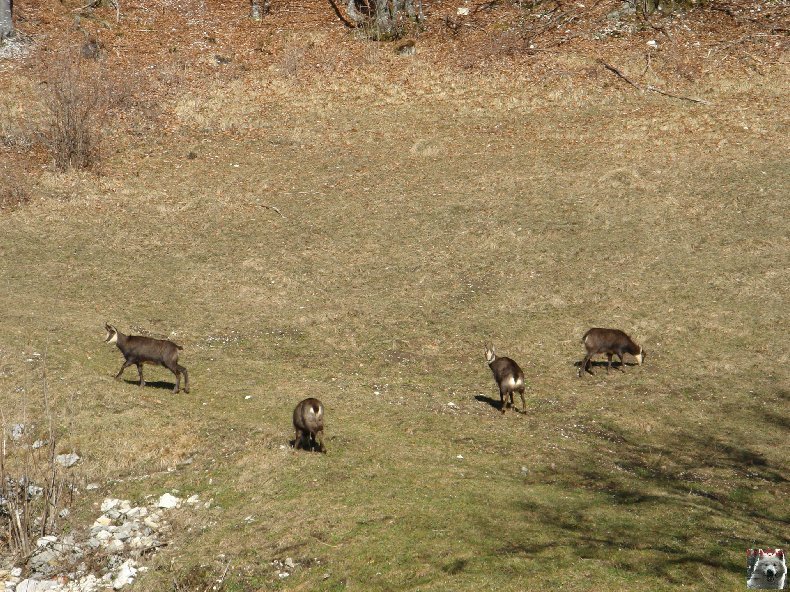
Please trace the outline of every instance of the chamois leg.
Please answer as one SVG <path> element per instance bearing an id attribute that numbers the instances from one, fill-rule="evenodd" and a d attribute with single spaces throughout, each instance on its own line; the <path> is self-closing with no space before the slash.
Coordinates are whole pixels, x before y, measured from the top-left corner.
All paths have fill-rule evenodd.
<path id="1" fill-rule="evenodd" d="M 174 375 L 176 379 L 176 383 L 172 392 L 176 394 L 180 391 L 180 373 L 178 364 L 174 362 L 164 363 L 164 364 Z"/>
<path id="2" fill-rule="evenodd" d="M 143 378 L 143 364 L 141 363 L 136 363 L 137 367 L 139 376 L 139 384 L 140 388 L 145 386 L 145 382 Z"/>
<path id="3" fill-rule="evenodd" d="M 183 374 L 184 378 L 184 392 L 188 394 L 189 394 L 190 390 L 189 389 L 189 380 L 188 373 L 186 368 L 182 366 L 177 366 L 180 373 Z"/>
<path id="4" fill-rule="evenodd" d="M 617 353 L 618 357 L 620 360 L 620 368 L 621 372 L 625 373 L 624 355 L 620 353 Z"/>
<path id="5" fill-rule="evenodd" d="M 303 432 L 299 429 L 297 427 L 295 431 L 294 450 L 299 450 L 302 446 L 303 436 Z"/>
<path id="6" fill-rule="evenodd" d="M 317 445 L 317 450 L 322 453 L 326 453 L 326 449 L 323 443 L 323 430 L 318 430 L 315 435 L 315 441 Z"/>
<path id="7" fill-rule="evenodd" d="M 504 414 L 506 412 L 507 400 L 508 394 L 507 396 L 507 391 L 503 389 L 500 389 L 501 408 L 501 412 Z"/>
<path id="8" fill-rule="evenodd" d="M 123 373 L 126 368 L 132 365 L 132 362 L 125 360 L 121 368 L 115 377 L 115 380 L 120 380 Z"/>
<path id="9" fill-rule="evenodd" d="M 587 354 L 582 362 L 578 372 L 578 377 L 582 377 L 583 372 L 587 371 L 592 375 L 594 374 L 590 368 L 588 371 L 588 366 L 591 362 L 592 354 Z"/>
<path id="10" fill-rule="evenodd" d="M 527 410 L 526 411 L 525 392 L 523 386 L 519 391 L 520 396 L 522 401 L 522 405 L 523 413 L 526 414 Z"/>
<path id="11" fill-rule="evenodd" d="M 608 353 L 606 354 L 608 363 L 607 366 L 607 374 L 609 374 L 610 373 L 613 355 L 614 354 Z"/>

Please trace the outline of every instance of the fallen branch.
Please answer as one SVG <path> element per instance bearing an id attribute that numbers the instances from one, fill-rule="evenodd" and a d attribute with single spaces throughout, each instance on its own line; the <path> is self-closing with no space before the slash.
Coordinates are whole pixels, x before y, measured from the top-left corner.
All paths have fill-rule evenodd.
<path id="1" fill-rule="evenodd" d="M 311 534 L 310 536 L 316 540 L 318 542 L 329 547 L 334 548 L 339 548 L 340 545 L 333 545 L 326 542 Z"/>
<path id="2" fill-rule="evenodd" d="M 624 74 L 620 70 L 613 66 L 602 60 L 599 60 L 599 63 L 605 67 L 608 70 L 612 72 L 629 84 L 639 90 L 645 90 L 637 84 L 632 81 Z"/>
<path id="3" fill-rule="evenodd" d="M 710 102 L 701 99 L 680 95 L 674 94 L 659 88 L 652 85 L 642 86 L 628 78 L 626 75 L 617 68 L 600 59 L 597 61 L 608 70 L 612 72 L 630 85 L 643 92 L 647 91 L 652 92 L 676 99 L 683 100 L 699 104 L 710 104 Z"/>
<path id="4" fill-rule="evenodd" d="M 330 5 L 338 18 L 343 24 L 347 28 L 356 28 L 357 24 L 346 18 L 342 13 L 337 5 L 336 0 L 329 0 Z"/>
<path id="5" fill-rule="evenodd" d="M 287 219 L 284 215 L 280 210 L 280 209 L 275 206 L 270 205 L 266 204 L 258 204 L 260 207 L 272 210 L 279 214 L 283 219 Z"/>
<path id="6" fill-rule="evenodd" d="M 646 86 L 646 90 L 660 94 L 669 97 L 687 101 L 699 104 L 705 104 L 709 106 L 710 102 L 702 99 L 680 95 L 674 94 L 663 90 L 651 85 Z"/>

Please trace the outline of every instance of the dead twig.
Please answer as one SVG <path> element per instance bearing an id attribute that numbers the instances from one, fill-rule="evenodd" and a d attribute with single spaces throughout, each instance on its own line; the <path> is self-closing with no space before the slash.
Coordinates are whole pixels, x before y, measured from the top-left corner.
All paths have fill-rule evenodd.
<path id="1" fill-rule="evenodd" d="M 711 104 L 705 100 L 672 93 L 651 85 L 644 86 L 644 87 L 628 78 L 625 74 L 615 67 L 600 59 L 597 61 L 608 70 L 612 72 L 633 87 L 643 92 L 645 91 L 654 92 L 668 97 L 700 104 Z"/>
<path id="2" fill-rule="evenodd" d="M 613 66 L 602 60 L 598 60 L 600 64 L 604 66 L 608 70 L 612 72 L 620 78 L 635 88 L 639 90 L 643 90 L 641 86 L 635 83 L 631 80 L 617 68 Z"/>
<path id="3" fill-rule="evenodd" d="M 340 545 L 334 545 L 327 543 L 324 541 L 313 535 L 309 535 L 313 538 L 320 543 L 329 547 L 334 548 L 339 548 Z"/>
<path id="4" fill-rule="evenodd" d="M 680 95 L 674 94 L 656 87 L 652 85 L 647 85 L 646 90 L 660 94 L 669 97 L 681 100 L 683 100 L 699 104 L 705 104 L 709 106 L 710 102 L 702 99 Z"/>
<path id="5" fill-rule="evenodd" d="M 224 582 L 231 564 L 230 559 L 225 566 L 223 572 L 219 578 L 213 582 L 212 582 L 205 588 L 204 592 L 208 592 L 212 589 L 219 590 Z"/>
<path id="6" fill-rule="evenodd" d="M 270 205 L 266 204 L 258 204 L 260 207 L 272 210 L 279 214 L 283 219 L 287 219 L 284 215 L 280 210 L 280 209 L 275 206 Z"/>

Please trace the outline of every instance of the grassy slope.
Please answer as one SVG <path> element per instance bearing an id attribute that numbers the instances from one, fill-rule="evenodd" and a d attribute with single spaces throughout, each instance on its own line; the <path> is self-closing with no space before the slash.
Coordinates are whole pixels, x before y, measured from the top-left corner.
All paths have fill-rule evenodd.
<path id="1" fill-rule="evenodd" d="M 164 590 L 175 577 L 200 589 L 230 558 L 229 589 L 349 590 L 592 590 L 743 589 L 745 548 L 787 544 L 787 311 L 787 162 L 781 151 L 781 119 L 773 108 L 782 88 L 721 89 L 716 106 L 694 106 L 656 96 L 617 95 L 492 83 L 450 94 L 400 96 L 398 88 L 381 85 L 376 104 L 279 85 L 257 93 L 222 87 L 178 106 L 182 125 L 173 135 L 150 139 L 109 160 L 103 181 L 50 177 L 51 191 L 74 191 L 72 201 L 41 204 L 0 219 L 2 405 L 12 415 L 24 407 L 16 386 L 29 384 L 31 411 L 40 397 L 40 365 L 24 362 L 30 350 L 47 350 L 49 385 L 64 437 L 60 446 L 80 450 L 86 480 L 151 476 L 108 485 L 99 495 L 140 496 L 173 487 L 216 500 L 218 506 L 184 520 L 137 589 Z M 104 321 L 165 336 L 175 329 L 194 383 L 191 396 L 111 381 L 121 356 L 100 343 Z M 647 364 L 627 372 L 576 379 L 581 333 L 590 325 L 622 326 L 646 346 Z M 497 397 L 482 354 L 487 339 L 523 364 L 530 384 L 527 416 L 501 416 L 486 400 Z M 289 440 L 291 407 L 307 395 L 318 396 L 328 405 L 328 456 L 298 454 L 279 448 Z M 270 562 L 290 555 L 302 566 L 281 582 Z M 148 381 L 170 381 L 165 371 L 148 369 Z"/>

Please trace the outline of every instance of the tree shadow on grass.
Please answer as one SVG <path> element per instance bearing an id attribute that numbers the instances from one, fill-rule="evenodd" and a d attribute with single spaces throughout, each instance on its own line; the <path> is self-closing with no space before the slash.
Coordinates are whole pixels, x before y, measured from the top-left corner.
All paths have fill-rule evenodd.
<path id="1" fill-rule="evenodd" d="M 642 577 L 656 576 L 674 585 L 702 582 L 720 572 L 730 579 L 743 572 L 742 552 L 756 544 L 776 544 L 786 541 L 786 516 L 781 504 L 766 500 L 766 495 L 777 497 L 788 483 L 781 466 L 747 443 L 736 442 L 726 433 L 712 426 L 710 431 L 672 430 L 660 440 L 599 423 L 594 430 L 579 432 L 581 438 L 589 438 L 588 445 L 565 454 L 575 457 L 567 459 L 572 470 L 540 475 L 540 484 L 551 488 L 558 496 L 535 495 L 518 503 L 530 529 L 539 528 L 544 534 L 555 538 L 557 545 L 580 557 L 603 561 Z M 547 545 L 510 550 L 533 557 L 553 552 Z"/>

